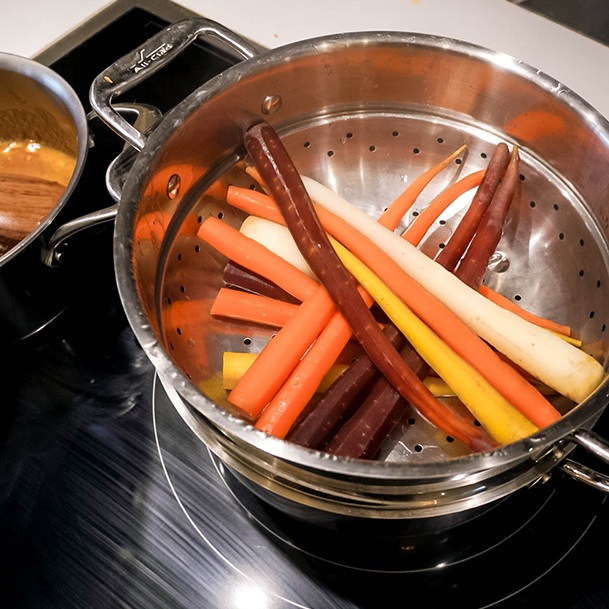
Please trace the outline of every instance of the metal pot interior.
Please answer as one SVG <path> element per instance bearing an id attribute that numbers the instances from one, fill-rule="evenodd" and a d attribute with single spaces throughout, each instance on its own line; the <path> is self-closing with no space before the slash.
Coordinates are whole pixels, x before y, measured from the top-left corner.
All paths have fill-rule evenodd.
<path id="1" fill-rule="evenodd" d="M 127 180 L 116 225 L 115 258 L 119 287 L 130 323 L 161 376 L 175 389 L 176 402 L 191 426 L 223 459 L 263 486 L 285 474 L 293 496 L 298 475 L 312 476 L 310 487 L 302 496 L 345 484 L 347 493 L 378 485 L 372 492 L 391 496 L 415 485 L 415 494 L 433 484 L 433 492 L 456 488 L 495 487 L 488 500 L 536 480 L 564 454 L 559 442 L 576 428 L 593 426 L 608 400 L 606 384 L 556 424 L 525 441 L 475 456 L 443 437 L 415 413 L 391 436 L 380 462 L 357 462 L 325 456 L 258 433 L 232 411 L 221 383 L 221 359 L 224 350 L 258 351 L 275 330 L 217 320 L 208 311 L 220 283 L 224 261 L 195 236 L 201 221 L 212 214 L 237 227 L 243 217 L 223 201 L 229 184 L 253 185 L 243 168 L 242 132 L 260 118 L 274 124 L 301 173 L 321 181 L 375 217 L 403 190 L 407 182 L 466 142 L 467 152 L 428 188 L 403 222 L 408 224 L 442 188 L 462 176 L 485 167 L 496 143 L 502 141 L 520 148 L 522 173 L 519 193 L 506 224 L 496 264 L 487 272 L 486 283 L 534 312 L 571 325 L 587 350 L 606 363 L 609 279 L 607 194 L 609 190 L 609 128 L 606 120 L 560 83 L 512 58 L 456 41 L 430 36 L 393 33 L 364 33 L 329 37 L 283 47 L 237 65 L 199 89 L 167 115 L 149 139 Z M 463 212 L 464 203 L 455 205 L 425 239 L 422 248 L 431 254 L 446 241 Z M 555 403 L 566 412 L 572 406 L 560 398 Z"/>

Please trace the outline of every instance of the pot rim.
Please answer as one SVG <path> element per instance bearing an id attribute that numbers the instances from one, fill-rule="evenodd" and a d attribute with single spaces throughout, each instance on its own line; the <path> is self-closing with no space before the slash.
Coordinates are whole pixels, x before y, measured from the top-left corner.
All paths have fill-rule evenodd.
<path id="1" fill-rule="evenodd" d="M 89 146 L 87 117 L 83 106 L 75 91 L 67 81 L 56 72 L 38 61 L 14 54 L 0 52 L 0 70 L 10 71 L 23 75 L 39 83 L 52 95 L 56 96 L 68 109 L 74 122 L 78 139 L 78 149 L 76 163 L 71 178 L 62 195 L 55 205 L 40 223 L 38 227 L 0 257 L 0 265 L 4 265 L 17 256 L 42 234 L 53 221 L 63 208 L 71 195 L 77 184 L 83 171 Z"/>
<path id="2" fill-rule="evenodd" d="M 420 463 L 358 460 L 332 456 L 269 436 L 217 406 L 199 392 L 168 356 L 152 330 L 140 305 L 131 265 L 132 245 L 132 231 L 137 207 L 131 203 L 138 200 L 140 183 L 151 160 L 162 147 L 167 137 L 184 118 L 214 96 L 234 85 L 248 75 L 322 49 L 327 52 L 333 49 L 359 45 L 398 44 L 446 50 L 497 66 L 518 76 L 534 80 L 540 88 L 554 95 L 559 90 L 561 102 L 577 112 L 596 132 L 609 141 L 609 122 L 581 97 L 548 75 L 509 55 L 461 40 L 421 33 L 369 31 L 327 35 L 281 46 L 239 63 L 207 82 L 167 113 L 149 136 L 145 147 L 138 156 L 125 182 L 115 226 L 114 257 L 118 288 L 132 328 L 160 376 L 170 380 L 178 395 L 199 413 L 203 424 L 206 419 L 224 433 L 238 439 L 271 456 L 313 470 L 369 478 L 401 479 L 430 478 L 445 476 L 460 476 L 528 458 L 535 458 L 547 452 L 557 443 L 570 441 L 569 435 L 581 428 L 594 424 L 609 400 L 609 382 L 608 377 L 587 399 L 554 424 L 523 440 L 489 451 L 438 461 Z"/>

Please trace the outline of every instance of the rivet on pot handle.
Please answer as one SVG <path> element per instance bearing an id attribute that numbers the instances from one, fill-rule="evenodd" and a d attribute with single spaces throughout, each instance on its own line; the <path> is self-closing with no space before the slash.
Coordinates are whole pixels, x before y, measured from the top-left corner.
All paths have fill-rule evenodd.
<path id="1" fill-rule="evenodd" d="M 117 61 L 98 76 L 93 82 L 90 89 L 90 102 L 92 107 L 104 122 L 134 148 L 141 151 L 146 143 L 146 136 L 122 117 L 112 106 L 112 98 L 130 89 L 153 74 L 176 57 L 199 37 L 213 37 L 226 44 L 244 59 L 250 59 L 259 53 L 260 49 L 238 36 L 232 31 L 213 21 L 202 18 L 194 18 L 179 21 L 169 26 L 145 42 L 143 46 Z"/>
<path id="2" fill-rule="evenodd" d="M 609 477 L 594 470 L 569 459 L 560 464 L 560 468 L 567 474 L 573 478 L 606 493 L 609 493 Z M 593 431 L 580 430 L 571 434 L 569 438 L 604 462 L 609 464 L 609 443 Z"/>

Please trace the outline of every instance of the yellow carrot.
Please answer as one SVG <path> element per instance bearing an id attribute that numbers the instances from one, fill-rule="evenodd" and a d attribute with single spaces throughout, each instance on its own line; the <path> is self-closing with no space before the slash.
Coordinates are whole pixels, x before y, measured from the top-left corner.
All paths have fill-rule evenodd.
<path id="1" fill-rule="evenodd" d="M 233 389 L 237 383 L 258 357 L 258 353 L 226 352 L 223 355 L 223 387 L 227 390 Z M 323 378 L 316 391 L 320 393 L 325 392 L 334 381 L 348 368 L 348 364 L 334 364 Z"/>
<path id="2" fill-rule="evenodd" d="M 332 242 L 343 264 L 374 299 L 430 366 L 455 392 L 457 396 L 495 440 L 503 444 L 508 444 L 528 436 L 536 432 L 538 428 L 519 412 L 472 367 L 463 360 L 430 329 L 398 298 L 358 259 L 339 243 L 333 240 Z"/>

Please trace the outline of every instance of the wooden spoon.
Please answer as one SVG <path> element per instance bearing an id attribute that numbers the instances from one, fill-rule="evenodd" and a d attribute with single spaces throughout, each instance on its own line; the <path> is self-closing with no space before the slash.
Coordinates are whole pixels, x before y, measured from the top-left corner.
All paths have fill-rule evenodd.
<path id="1" fill-rule="evenodd" d="M 34 231 L 55 206 L 65 191 L 65 186 L 60 183 L 31 176 L 17 175 L 5 173 L 0 173 L 0 254 L 3 254 Z"/>

